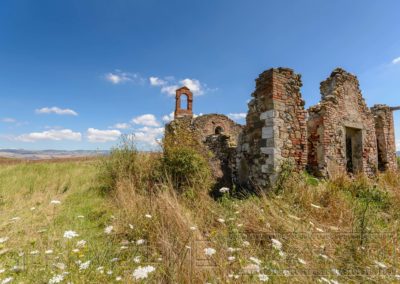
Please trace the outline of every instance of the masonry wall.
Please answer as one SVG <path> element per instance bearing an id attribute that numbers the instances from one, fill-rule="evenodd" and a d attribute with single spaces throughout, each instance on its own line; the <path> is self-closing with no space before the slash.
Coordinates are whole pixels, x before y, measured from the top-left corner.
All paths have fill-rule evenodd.
<path id="1" fill-rule="evenodd" d="M 375 122 L 374 117 L 371 111 L 367 106 L 360 92 L 358 78 L 342 69 L 337 68 L 333 71 L 329 78 L 322 82 L 320 87 L 322 98 L 321 102 L 316 106 L 309 108 L 308 131 L 308 166 L 313 173 L 318 176 L 333 176 L 337 173 L 348 171 L 349 165 L 349 161 L 348 157 L 349 153 L 354 154 L 354 159 L 351 163 L 355 173 L 359 172 L 363 172 L 369 175 L 375 174 L 377 167 L 377 156 L 375 126 Z"/>
<path id="2" fill-rule="evenodd" d="M 396 151 L 395 138 L 394 123 L 393 112 L 389 106 L 385 105 L 376 105 L 370 109 L 374 115 L 375 123 L 375 130 L 377 138 L 378 164 L 378 169 L 381 171 L 392 170 L 392 171 L 397 169 Z"/>
<path id="3" fill-rule="evenodd" d="M 246 119 L 246 125 L 239 139 L 237 160 L 238 180 L 241 184 L 262 189 L 268 188 L 274 181 L 282 163 L 286 161 L 292 162 L 298 170 L 303 170 L 307 162 L 307 144 L 306 113 L 300 91 L 301 84 L 301 77 L 292 70 L 287 68 L 269 69 L 262 73 L 256 81 L 256 88 L 248 105 L 249 110 Z"/>

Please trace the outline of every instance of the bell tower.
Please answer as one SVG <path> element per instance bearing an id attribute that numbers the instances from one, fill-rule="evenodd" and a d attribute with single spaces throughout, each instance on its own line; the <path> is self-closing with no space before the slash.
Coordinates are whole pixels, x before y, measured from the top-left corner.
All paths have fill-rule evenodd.
<path id="1" fill-rule="evenodd" d="M 186 117 L 186 116 L 191 117 L 193 116 L 192 106 L 193 102 L 193 95 L 189 88 L 185 86 L 182 87 L 176 90 L 176 99 L 175 112 L 174 114 L 175 118 Z M 181 107 L 182 99 L 182 95 L 186 100 L 186 106 Z"/>

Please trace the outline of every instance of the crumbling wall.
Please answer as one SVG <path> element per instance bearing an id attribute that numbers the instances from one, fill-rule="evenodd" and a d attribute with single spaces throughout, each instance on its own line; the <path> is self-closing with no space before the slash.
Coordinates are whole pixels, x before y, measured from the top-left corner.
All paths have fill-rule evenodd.
<path id="1" fill-rule="evenodd" d="M 322 82 L 320 87 L 322 98 L 321 102 L 316 106 L 309 108 L 308 133 L 308 165 L 310 169 L 315 175 L 328 177 L 340 172 L 351 172 L 355 173 L 362 172 L 371 175 L 376 172 L 377 164 L 377 157 L 375 127 L 375 123 L 373 115 L 363 99 L 359 86 L 358 78 L 342 69 L 338 68 L 333 71 L 328 79 Z"/>
<path id="2" fill-rule="evenodd" d="M 381 105 L 375 105 L 370 109 L 374 115 L 375 123 L 375 129 L 377 140 L 378 166 L 379 171 L 393 170 L 397 170 L 396 152 L 395 137 L 394 124 L 393 111 L 389 106 L 380 104 Z"/>
<path id="3" fill-rule="evenodd" d="M 300 91 L 301 84 L 301 76 L 286 68 L 269 69 L 262 73 L 256 81 L 256 88 L 248 105 L 249 110 L 246 119 L 246 125 L 239 139 L 237 163 L 237 173 L 239 183 L 258 188 L 265 189 L 271 186 L 282 163 L 289 160 L 299 170 L 303 170 L 307 162 L 307 145 L 306 113 Z"/>

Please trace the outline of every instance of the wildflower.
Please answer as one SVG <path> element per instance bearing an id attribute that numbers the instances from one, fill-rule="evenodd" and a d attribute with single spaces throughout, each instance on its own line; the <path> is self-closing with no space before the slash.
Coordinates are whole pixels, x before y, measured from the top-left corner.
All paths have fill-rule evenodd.
<path id="1" fill-rule="evenodd" d="M 66 231 L 64 233 L 64 238 L 71 239 L 75 237 L 76 237 L 80 236 L 74 231 L 70 230 Z"/>
<path id="2" fill-rule="evenodd" d="M 6 284 L 12 282 L 14 278 L 12 277 L 7 277 L 9 278 L 5 278 L 1 283 L 2 284 Z"/>
<path id="3" fill-rule="evenodd" d="M 195 226 L 191 226 L 190 229 L 191 230 L 193 231 L 197 229 Z"/>
<path id="4" fill-rule="evenodd" d="M 32 251 L 30 253 L 31 255 L 35 255 L 39 254 L 39 251 L 37 250 Z"/>
<path id="5" fill-rule="evenodd" d="M 225 193 L 229 192 L 230 189 L 226 187 L 223 187 L 219 189 L 220 194 L 221 193 Z"/>
<path id="6" fill-rule="evenodd" d="M 217 221 L 221 223 L 224 223 L 226 221 L 222 218 L 218 218 Z"/>
<path id="7" fill-rule="evenodd" d="M 145 240 L 141 239 L 137 240 L 136 243 L 137 245 L 141 245 L 145 243 Z"/>
<path id="8" fill-rule="evenodd" d="M 229 256 L 228 259 L 228 261 L 234 261 L 236 259 L 235 256 Z"/>
<path id="9" fill-rule="evenodd" d="M 114 273 L 110 270 L 108 270 L 107 273 L 107 275 L 112 275 Z"/>
<path id="10" fill-rule="evenodd" d="M 261 263 L 261 260 L 257 258 L 253 257 L 248 258 L 251 259 L 249 260 L 258 265 L 262 264 Z"/>
<path id="11" fill-rule="evenodd" d="M 115 258 L 111 259 L 111 262 L 115 262 L 119 261 L 119 258 Z"/>
<path id="12" fill-rule="evenodd" d="M 57 205 L 61 204 L 61 201 L 57 200 L 52 200 L 50 203 L 50 204 Z"/>
<path id="13" fill-rule="evenodd" d="M 61 283 L 64 279 L 64 275 L 63 274 L 60 274 L 56 275 L 52 278 L 50 279 L 48 283 L 51 284 Z"/>
<path id="14" fill-rule="evenodd" d="M 91 260 L 87 261 L 83 263 L 82 262 L 79 266 L 79 270 L 81 271 L 82 270 L 86 270 L 90 265 L 91 261 L 89 261 Z"/>
<path id="15" fill-rule="evenodd" d="M 283 270 L 283 273 L 285 277 L 286 277 L 290 276 L 290 272 L 287 270 Z"/>
<path id="16" fill-rule="evenodd" d="M 30 210 L 33 211 L 37 208 L 34 207 L 31 207 Z"/>
<path id="17" fill-rule="evenodd" d="M 154 267 L 149 265 L 149 266 L 142 267 L 140 266 L 134 270 L 133 274 L 131 275 L 137 280 L 142 279 L 146 279 L 148 276 L 148 274 L 154 271 L 155 271 L 155 269 Z"/>
<path id="18" fill-rule="evenodd" d="M 387 267 L 384 263 L 376 261 L 373 262 L 380 268 L 384 269 L 388 268 Z"/>
<path id="19" fill-rule="evenodd" d="M 216 253 L 216 250 L 213 248 L 205 248 L 204 251 L 205 255 L 210 256 L 211 256 Z"/>
<path id="20" fill-rule="evenodd" d="M 5 269 L 0 269 L 0 274 L 4 273 L 5 271 Z"/>
<path id="21" fill-rule="evenodd" d="M 267 275 L 263 274 L 259 274 L 258 277 L 261 282 L 266 282 L 270 279 L 269 278 Z"/>
<path id="22" fill-rule="evenodd" d="M 53 252 L 53 250 L 49 249 L 50 250 L 46 250 L 45 253 L 46 254 L 52 254 Z"/>
<path id="23" fill-rule="evenodd" d="M 151 219 L 152 217 L 152 215 L 148 214 L 146 214 L 145 217 Z"/>
<path id="24" fill-rule="evenodd" d="M 1 238 L 0 239 L 0 244 L 3 243 L 4 243 L 9 240 L 9 237 L 3 237 Z"/>
<path id="25" fill-rule="evenodd" d="M 79 252 L 79 249 L 73 249 L 72 252 L 77 253 Z"/>
<path id="26" fill-rule="evenodd" d="M 278 249 L 276 250 L 281 250 L 282 248 L 282 243 L 279 241 L 275 239 L 271 239 L 273 248 Z"/>
<path id="27" fill-rule="evenodd" d="M 121 246 L 120 249 L 123 250 L 128 249 L 128 247 L 126 246 Z"/>
<path id="28" fill-rule="evenodd" d="M 99 266 L 96 270 L 100 273 L 103 274 L 104 272 L 104 267 L 103 266 Z"/>
<path id="29" fill-rule="evenodd" d="M 113 230 L 113 226 L 107 226 L 104 231 L 106 234 L 111 234 L 112 230 Z"/>
<path id="30" fill-rule="evenodd" d="M 78 248 L 82 248 L 86 245 L 86 241 L 85 240 L 82 240 L 78 241 L 76 245 Z"/>
<path id="31" fill-rule="evenodd" d="M 251 244 L 247 241 L 243 241 L 243 246 L 248 246 Z"/>
<path id="32" fill-rule="evenodd" d="M 133 261 L 136 263 L 140 263 L 140 256 L 136 256 Z"/>
<path id="33" fill-rule="evenodd" d="M 82 215 L 78 215 L 77 218 L 83 219 L 85 217 Z"/>
<path id="34" fill-rule="evenodd" d="M 117 281 L 121 281 L 122 279 L 122 277 L 120 276 L 118 276 L 114 279 Z"/>
<path id="35" fill-rule="evenodd" d="M 300 258 L 298 258 L 299 263 L 300 263 L 304 265 L 306 265 L 306 261 Z"/>
<path id="36" fill-rule="evenodd" d="M 238 226 L 236 227 L 242 227 L 244 225 L 241 223 L 236 225 Z"/>
<path id="37" fill-rule="evenodd" d="M 235 252 L 240 250 L 240 248 L 236 248 L 228 247 L 227 251 L 228 249 L 228 252 Z"/>
<path id="38" fill-rule="evenodd" d="M 260 268 L 259 265 L 255 264 L 250 264 L 248 265 L 243 268 L 243 272 L 246 274 L 251 274 L 258 273 L 260 272 Z"/>
<path id="39" fill-rule="evenodd" d="M 279 251 L 278 255 L 279 253 L 279 257 L 280 256 L 283 258 L 286 256 L 284 252 L 283 251 Z"/>
<path id="40" fill-rule="evenodd" d="M 65 270 L 66 266 L 64 263 L 56 263 L 54 266 L 59 269 L 61 270 Z"/>
<path id="41" fill-rule="evenodd" d="M 331 269 L 333 273 L 337 275 L 338 276 L 340 276 L 341 275 L 338 269 L 332 268 L 334 269 Z"/>
<path id="42" fill-rule="evenodd" d="M 132 224 L 128 224 L 130 229 L 134 229 L 134 226 Z"/>

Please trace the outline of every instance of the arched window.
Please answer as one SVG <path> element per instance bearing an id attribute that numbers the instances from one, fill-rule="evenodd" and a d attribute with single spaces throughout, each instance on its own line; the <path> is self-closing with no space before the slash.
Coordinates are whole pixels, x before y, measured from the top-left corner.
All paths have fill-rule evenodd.
<path id="1" fill-rule="evenodd" d="M 217 126 L 215 129 L 215 134 L 218 135 L 223 133 L 224 131 L 224 130 L 221 126 Z"/>
<path id="2" fill-rule="evenodd" d="M 184 93 L 182 95 L 181 93 L 180 100 L 180 107 L 181 109 L 185 109 L 185 110 L 189 109 L 188 100 L 188 95 Z"/>

